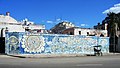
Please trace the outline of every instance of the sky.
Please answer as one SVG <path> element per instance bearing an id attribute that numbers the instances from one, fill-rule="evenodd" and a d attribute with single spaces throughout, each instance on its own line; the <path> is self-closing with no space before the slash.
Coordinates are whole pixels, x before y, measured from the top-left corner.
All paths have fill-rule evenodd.
<path id="1" fill-rule="evenodd" d="M 41 24 L 46 26 L 46 29 L 50 29 L 51 28 L 57 24 L 62 21 L 67 21 L 71 22 L 77 26 L 87 28 L 91 28 L 99 22 L 101 23 L 104 18 L 105 18 L 107 13 L 111 12 L 115 12 L 116 13 L 120 12 L 120 0 L 0 0 L 0 14 L 5 14 L 6 12 L 10 12 L 10 16 L 11 16 L 16 19 L 16 20 L 21 21 L 26 18 L 31 21 L 35 22 L 35 24 Z"/>

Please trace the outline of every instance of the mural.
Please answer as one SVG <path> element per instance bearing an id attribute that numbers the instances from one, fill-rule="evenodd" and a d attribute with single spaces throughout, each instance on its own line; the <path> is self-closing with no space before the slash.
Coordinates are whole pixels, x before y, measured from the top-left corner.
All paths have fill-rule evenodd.
<path id="1" fill-rule="evenodd" d="M 56 36 L 50 41 L 48 41 L 45 43 L 51 47 L 51 53 L 66 53 L 64 54 L 69 53 L 69 54 L 76 53 L 90 53 L 91 52 L 92 53 L 93 52 L 93 48 L 94 44 L 98 43 L 96 42 L 97 41 L 91 38 L 87 38 L 80 36 L 72 36 L 62 37 Z M 92 41 L 94 42 L 91 42 Z"/>
<path id="2" fill-rule="evenodd" d="M 35 53 L 38 53 L 44 50 L 45 43 L 44 38 L 45 37 L 33 35 L 28 35 L 30 36 L 24 36 L 21 43 L 22 43 L 22 48 L 24 48 L 24 51 L 26 52 L 33 53 L 31 52 Z"/>
<path id="3" fill-rule="evenodd" d="M 77 36 L 65 35 L 49 34 L 43 34 L 37 35 L 39 34 L 34 35 L 36 34 L 31 34 L 27 35 L 24 33 L 6 33 L 6 53 L 9 54 L 94 54 L 94 50 L 93 46 L 101 45 L 102 47 L 102 52 L 105 53 L 109 53 L 109 38 L 107 37 L 103 37 L 87 36 L 79 36 L 81 35 Z"/>
<path id="4" fill-rule="evenodd" d="M 14 53 L 18 54 L 19 52 L 19 33 L 8 33 L 6 36 L 5 40 L 6 40 L 5 52 L 7 53 L 14 54 Z"/>

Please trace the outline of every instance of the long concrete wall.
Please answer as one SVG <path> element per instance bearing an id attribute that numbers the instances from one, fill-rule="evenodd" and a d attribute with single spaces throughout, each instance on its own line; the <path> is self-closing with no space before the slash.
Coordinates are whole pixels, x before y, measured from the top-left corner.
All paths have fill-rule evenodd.
<path id="1" fill-rule="evenodd" d="M 41 35 L 35 34 L 28 34 L 28 35 L 24 33 L 20 32 L 22 33 L 15 32 L 13 33 L 11 32 L 7 32 L 6 34 L 5 41 L 6 39 L 5 49 L 5 53 L 8 54 L 94 54 L 94 50 L 93 46 L 101 45 L 102 47 L 102 52 L 105 53 L 109 53 L 109 38 L 107 37 L 103 37 L 87 36 L 82 36 L 78 35 L 80 36 L 65 35 L 49 34 L 39 34 Z"/>

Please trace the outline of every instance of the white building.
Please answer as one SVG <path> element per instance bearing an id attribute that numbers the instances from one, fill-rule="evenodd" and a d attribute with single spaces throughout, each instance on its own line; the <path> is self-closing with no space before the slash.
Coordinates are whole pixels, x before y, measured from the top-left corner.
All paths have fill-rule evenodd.
<path id="1" fill-rule="evenodd" d="M 5 37 L 5 31 L 12 32 L 24 32 L 28 31 L 26 32 L 37 33 L 45 33 L 45 25 L 35 25 L 34 22 L 28 21 L 28 19 L 23 20 L 22 22 L 18 22 L 18 21 L 11 17 L 9 12 L 6 12 L 6 15 L 0 15 L 0 37 Z"/>
<path id="2" fill-rule="evenodd" d="M 5 31 L 7 30 L 9 32 L 25 32 L 25 30 L 22 26 L 20 22 L 19 24 L 15 19 L 11 17 L 9 12 L 7 12 L 6 15 L 0 15 L 0 37 L 5 37 Z"/>
<path id="3" fill-rule="evenodd" d="M 35 25 L 34 22 L 29 21 L 28 19 L 24 19 L 21 23 L 22 23 L 23 27 L 25 30 L 26 31 L 32 33 L 45 33 L 45 25 Z"/>
<path id="4" fill-rule="evenodd" d="M 100 30 L 88 28 L 84 28 L 76 27 L 72 27 L 74 28 L 69 28 L 64 30 L 63 33 L 63 34 L 76 35 L 80 35 L 93 36 L 102 36 L 107 37 L 107 35 L 108 37 L 107 30 Z"/>

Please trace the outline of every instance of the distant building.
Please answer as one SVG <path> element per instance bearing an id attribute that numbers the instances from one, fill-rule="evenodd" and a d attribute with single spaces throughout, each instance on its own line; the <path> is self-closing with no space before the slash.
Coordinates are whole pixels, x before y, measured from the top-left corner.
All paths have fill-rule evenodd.
<path id="1" fill-rule="evenodd" d="M 64 21 L 56 25 L 52 28 L 50 29 L 52 33 L 57 34 L 62 34 L 62 32 L 66 29 L 73 27 L 75 27 L 75 25 L 70 22 L 66 22 Z"/>
<path id="2" fill-rule="evenodd" d="M 100 30 L 89 28 L 83 28 L 77 27 L 74 27 L 66 29 L 63 31 L 63 34 L 74 35 L 80 35 L 93 36 L 100 36 L 107 37 L 107 30 Z"/>
<path id="3" fill-rule="evenodd" d="M 26 19 L 21 22 L 23 27 L 25 30 L 26 31 L 32 33 L 46 33 L 45 26 L 46 25 L 35 25 L 34 22 L 28 21 L 28 19 Z"/>
<path id="4" fill-rule="evenodd" d="M 108 30 L 97 29 L 98 28 L 96 25 L 96 29 L 89 28 L 83 28 L 77 27 L 73 24 L 70 22 L 62 22 L 54 26 L 51 30 L 54 34 L 62 34 L 75 35 L 80 35 L 93 36 L 100 36 L 107 37 L 108 36 L 107 31 Z M 100 28 L 101 28 L 105 27 L 104 29 L 108 29 L 106 27 L 104 26 L 100 26 Z M 107 25 L 106 24 L 106 26 L 107 26 Z"/>

